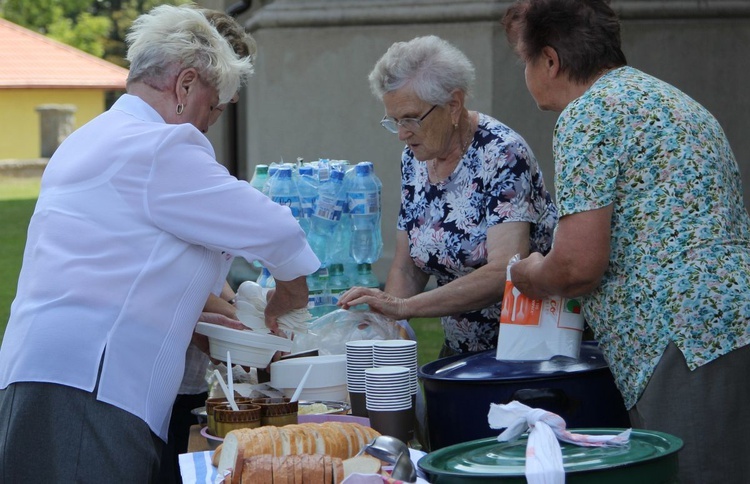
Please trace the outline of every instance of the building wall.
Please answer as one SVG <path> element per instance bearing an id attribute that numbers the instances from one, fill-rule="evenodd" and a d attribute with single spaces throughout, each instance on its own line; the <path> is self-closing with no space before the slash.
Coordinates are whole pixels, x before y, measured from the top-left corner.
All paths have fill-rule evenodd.
<path id="1" fill-rule="evenodd" d="M 0 110 L 2 114 L 0 118 L 0 159 L 28 159 L 40 157 L 41 150 L 40 117 L 36 110 L 38 106 L 46 104 L 70 104 L 76 106 L 75 119 L 75 128 L 79 127 L 105 110 L 105 102 L 104 91 L 97 89 L 0 89 Z"/>
<path id="2" fill-rule="evenodd" d="M 370 94 L 366 78 L 373 65 L 393 42 L 433 33 L 453 42 L 469 56 L 477 69 L 477 86 L 468 107 L 490 114 L 517 130 L 527 139 L 540 161 L 548 185 L 551 189 L 554 175 L 551 155 L 552 133 L 557 114 L 539 111 L 525 87 L 522 66 L 509 48 L 499 21 L 509 2 L 489 0 L 371 0 L 365 3 L 352 0 L 277 0 L 266 4 L 244 22 L 260 45 L 256 74 L 242 94 L 243 126 L 240 133 L 241 162 L 250 174 L 255 164 L 283 160 L 328 158 L 372 161 L 384 183 L 384 255 L 375 268 L 382 280 L 392 259 L 399 198 L 399 157 L 403 145 L 378 125 L 383 113 L 383 105 Z M 621 14 L 624 49 L 630 64 L 674 84 L 710 109 L 722 123 L 739 160 L 745 185 L 746 201 L 750 201 L 750 116 L 750 98 L 744 95 L 750 71 L 750 58 L 744 49 L 750 39 L 750 2 L 739 0 L 654 0 L 647 2 L 615 0 L 611 4 Z"/>

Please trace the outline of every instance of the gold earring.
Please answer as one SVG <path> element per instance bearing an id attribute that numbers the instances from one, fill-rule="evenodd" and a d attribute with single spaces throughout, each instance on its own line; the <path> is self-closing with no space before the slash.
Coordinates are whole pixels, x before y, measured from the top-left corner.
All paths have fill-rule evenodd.
<path id="1" fill-rule="evenodd" d="M 181 115 L 183 113 L 184 109 L 184 104 L 181 103 L 176 106 L 176 113 L 177 115 Z"/>

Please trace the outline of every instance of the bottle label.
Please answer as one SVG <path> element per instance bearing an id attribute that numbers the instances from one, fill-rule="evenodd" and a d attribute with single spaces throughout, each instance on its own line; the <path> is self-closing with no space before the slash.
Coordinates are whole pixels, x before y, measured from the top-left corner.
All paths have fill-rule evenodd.
<path id="1" fill-rule="evenodd" d="M 287 206 L 291 209 L 292 215 L 296 218 L 300 218 L 300 201 L 299 197 L 295 196 L 290 196 L 286 195 L 284 196 L 273 196 L 272 200 L 280 205 Z"/>
<path id="2" fill-rule="evenodd" d="M 337 305 L 339 300 L 341 296 L 346 290 L 345 288 L 344 290 L 337 291 L 339 290 L 334 291 L 332 290 L 330 294 L 330 303 L 333 305 Z"/>
<path id="3" fill-rule="evenodd" d="M 314 214 L 315 206 L 315 197 L 300 197 L 301 210 L 300 214 L 300 218 L 310 218 Z"/>
<path id="4" fill-rule="evenodd" d="M 349 212 L 353 215 L 372 215 L 380 213 L 380 200 L 377 192 L 349 192 L 347 195 Z"/>
<path id="5" fill-rule="evenodd" d="M 310 293 L 308 297 L 308 301 L 307 308 L 311 309 L 329 304 L 330 296 L 322 292 L 318 292 L 316 293 Z"/>
<path id="6" fill-rule="evenodd" d="M 344 204 L 343 200 L 326 197 L 320 197 L 315 208 L 315 216 L 328 220 L 336 221 L 340 220 Z"/>

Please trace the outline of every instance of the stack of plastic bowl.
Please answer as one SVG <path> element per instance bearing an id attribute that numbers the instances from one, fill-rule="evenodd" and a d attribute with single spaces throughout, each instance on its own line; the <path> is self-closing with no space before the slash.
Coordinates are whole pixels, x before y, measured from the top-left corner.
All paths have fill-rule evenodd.
<path id="1" fill-rule="evenodd" d="M 321 355 L 317 356 L 291 358 L 273 362 L 270 368 L 271 378 L 270 385 L 279 390 L 287 397 L 292 397 L 295 391 L 308 369 L 312 367 L 298 400 L 305 401 L 323 400 L 334 401 L 345 401 L 347 396 L 346 361 L 345 355 Z"/>

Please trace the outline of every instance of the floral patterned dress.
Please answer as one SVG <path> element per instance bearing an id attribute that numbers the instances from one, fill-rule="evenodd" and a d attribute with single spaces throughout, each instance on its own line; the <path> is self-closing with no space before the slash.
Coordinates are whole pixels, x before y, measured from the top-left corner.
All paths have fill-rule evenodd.
<path id="1" fill-rule="evenodd" d="M 740 173 L 729 143 L 717 120 L 701 105 L 672 86 L 630 67 L 623 67 L 605 74 L 582 96 L 567 106 L 557 121 L 554 140 L 557 197 L 561 216 L 613 205 L 610 263 L 599 289 L 581 300 L 585 317 L 594 330 L 629 409 L 635 405 L 670 340 L 681 350 L 691 370 L 750 342 L 750 219 L 743 203 Z"/>
<path id="2" fill-rule="evenodd" d="M 497 120 L 480 113 L 478 127 L 468 150 L 450 177 L 436 184 L 430 183 L 426 163 L 416 160 L 407 147 L 402 154 L 402 194 L 397 229 L 407 231 L 411 257 L 416 265 L 427 274 L 435 276 L 438 286 L 444 285 L 479 268 L 487 263 L 486 239 L 488 228 L 499 223 L 519 221 L 531 223 L 530 250 L 547 253 L 551 246 L 553 231 L 557 221 L 557 210 L 544 184 L 542 173 L 531 150 L 521 136 Z M 460 314 L 447 315 L 441 318 L 446 345 L 455 352 L 480 351 L 496 347 L 499 327 L 500 303 L 483 309 Z"/>

